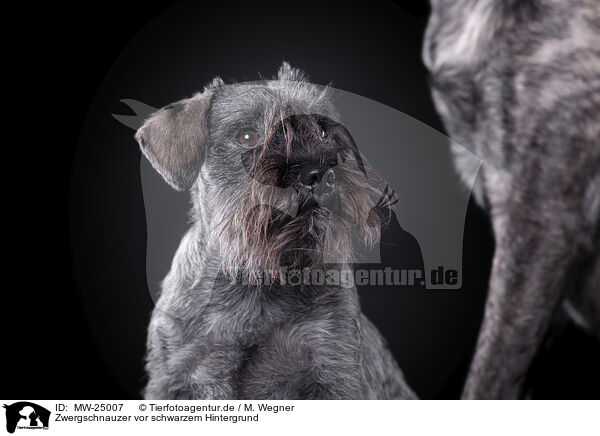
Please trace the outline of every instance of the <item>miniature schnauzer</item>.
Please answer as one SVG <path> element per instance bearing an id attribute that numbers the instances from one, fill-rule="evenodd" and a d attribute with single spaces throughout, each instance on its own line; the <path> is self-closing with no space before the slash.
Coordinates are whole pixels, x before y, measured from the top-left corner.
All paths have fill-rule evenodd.
<path id="1" fill-rule="evenodd" d="M 384 184 L 361 157 L 348 130 L 340 122 L 328 89 L 310 84 L 301 72 L 284 63 L 275 80 L 227 85 L 218 78 L 196 96 L 166 106 L 150 116 L 135 135 L 143 153 L 168 183 L 178 190 L 190 190 L 192 199 L 192 225 L 179 246 L 150 322 L 148 338 L 146 399 L 411 399 L 415 397 L 379 332 L 360 310 L 356 288 L 344 288 L 332 281 L 320 284 L 305 281 L 292 285 L 281 279 L 286 271 L 332 269 L 338 272 L 352 261 L 353 242 L 350 229 L 355 229 L 366 244 L 378 240 L 381 225 L 389 216 L 390 201 L 378 202 Z M 261 274 L 267 274 L 271 280 L 262 280 Z"/>
<path id="2" fill-rule="evenodd" d="M 523 380 L 552 322 L 568 317 L 600 338 L 600 8 L 596 0 L 433 0 L 423 51 L 425 63 L 431 73 L 433 98 L 451 137 L 471 150 L 485 161 L 473 193 L 476 201 L 489 212 L 496 243 L 485 313 L 475 353 L 463 393 L 463 398 L 517 398 L 523 395 Z M 457 146 L 454 151 L 458 171 L 469 166 L 468 153 Z"/>

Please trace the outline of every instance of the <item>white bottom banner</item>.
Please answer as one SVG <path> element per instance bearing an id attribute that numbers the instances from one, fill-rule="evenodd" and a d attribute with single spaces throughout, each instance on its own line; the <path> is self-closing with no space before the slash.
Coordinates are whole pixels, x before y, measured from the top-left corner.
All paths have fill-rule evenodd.
<path id="1" fill-rule="evenodd" d="M 26 436 L 31 433 L 35 435 L 128 435 L 133 434 L 164 435 L 166 431 L 179 435 L 217 434 L 221 435 L 310 434 L 353 434 L 464 435 L 556 435 L 575 434 L 600 436 L 598 416 L 600 401 L 348 401 L 134 401 L 99 401 L 3 400 L 4 409 L 1 433 L 6 432 Z"/>

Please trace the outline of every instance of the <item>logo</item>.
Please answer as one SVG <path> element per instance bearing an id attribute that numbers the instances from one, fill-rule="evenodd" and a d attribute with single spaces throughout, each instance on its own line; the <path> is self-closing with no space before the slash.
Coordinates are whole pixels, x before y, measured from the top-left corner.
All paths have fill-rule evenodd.
<path id="1" fill-rule="evenodd" d="M 22 401 L 23 402 L 17 402 L 10 405 L 2 405 L 6 410 L 6 428 L 9 433 L 14 433 L 15 429 L 48 429 L 50 417 L 50 411 L 34 403 Z"/>

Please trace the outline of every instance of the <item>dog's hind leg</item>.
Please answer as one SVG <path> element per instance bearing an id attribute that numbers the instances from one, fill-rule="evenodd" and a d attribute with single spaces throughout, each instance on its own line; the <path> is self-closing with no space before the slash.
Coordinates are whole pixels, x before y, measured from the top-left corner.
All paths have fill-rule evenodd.
<path id="1" fill-rule="evenodd" d="M 527 205 L 518 199 L 512 201 L 510 207 L 493 214 L 493 225 L 497 240 L 484 319 L 482 324 L 474 357 L 463 393 L 464 399 L 512 399 L 519 398 L 524 377 L 541 343 L 568 276 L 567 272 L 577 254 L 576 233 L 569 225 L 568 212 L 553 211 L 552 220 L 534 220 L 529 212 L 531 198 L 526 198 Z M 560 216 L 567 217 L 563 220 L 553 218 Z"/>

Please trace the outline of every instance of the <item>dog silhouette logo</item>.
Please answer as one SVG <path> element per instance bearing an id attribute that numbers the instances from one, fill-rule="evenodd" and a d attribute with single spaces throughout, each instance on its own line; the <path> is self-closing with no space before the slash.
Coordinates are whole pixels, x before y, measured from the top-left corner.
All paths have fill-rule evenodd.
<path id="1" fill-rule="evenodd" d="M 10 405 L 2 405 L 6 410 L 6 428 L 9 433 L 14 433 L 15 429 L 48 429 L 50 416 L 51 412 L 43 407 L 31 402 L 21 401 L 23 402 L 17 402 Z"/>

